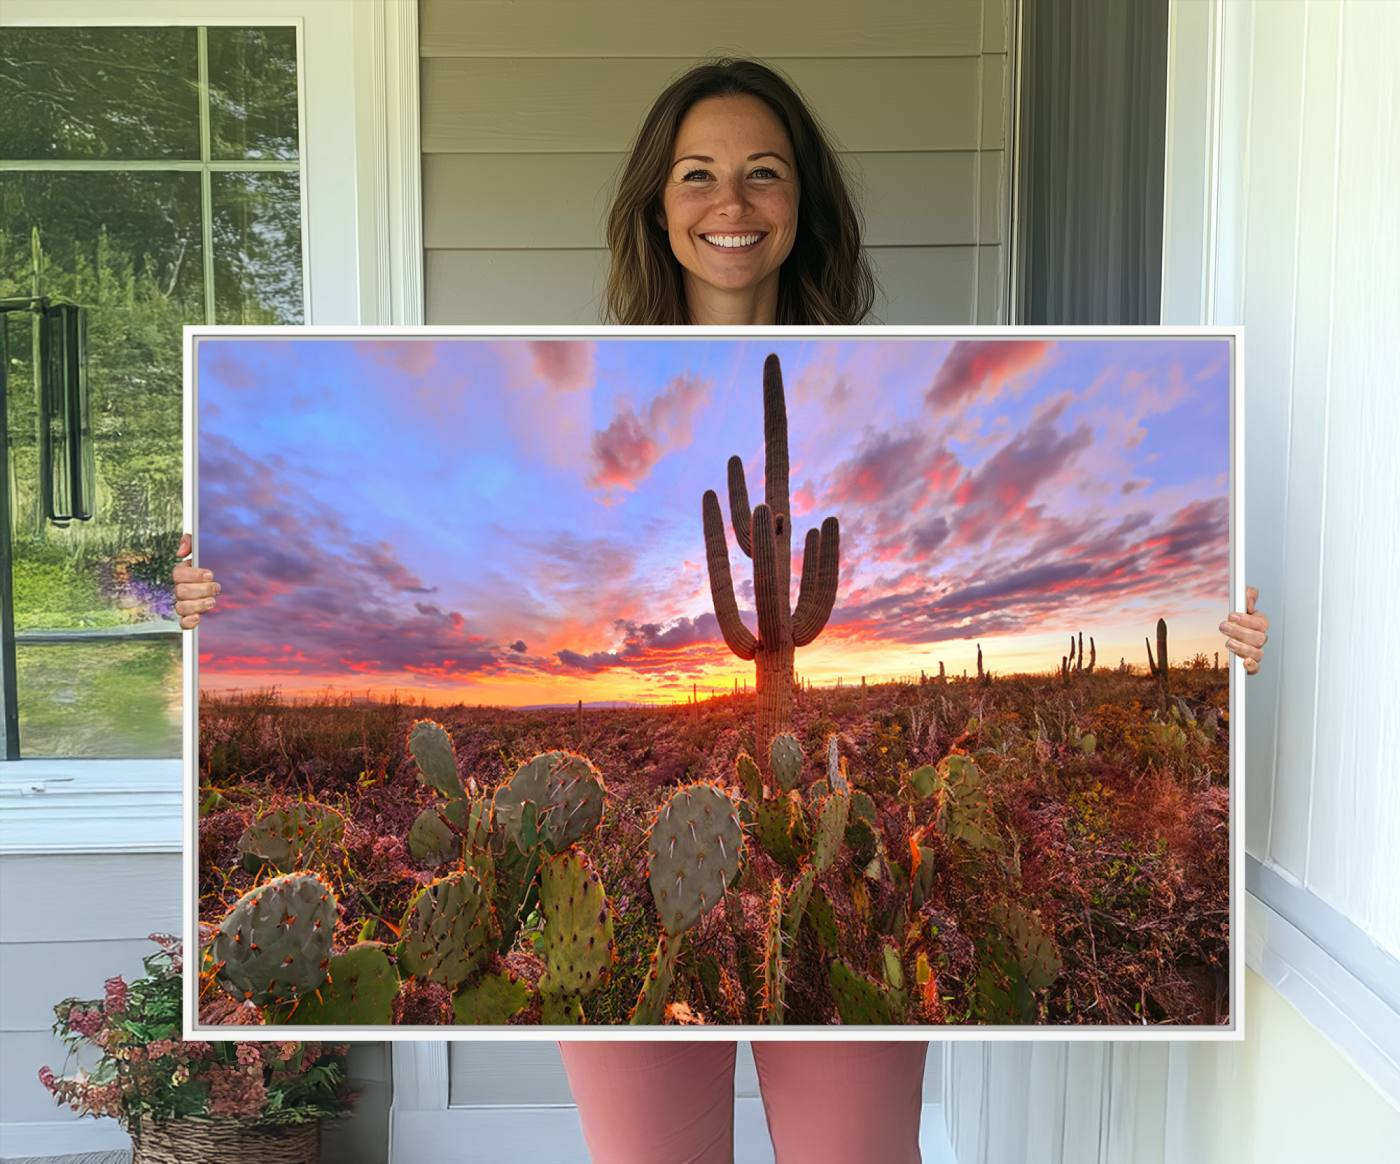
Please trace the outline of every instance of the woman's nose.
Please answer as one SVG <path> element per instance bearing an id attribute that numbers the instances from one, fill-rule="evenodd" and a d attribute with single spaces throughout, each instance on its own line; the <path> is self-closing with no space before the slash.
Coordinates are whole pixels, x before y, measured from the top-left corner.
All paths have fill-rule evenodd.
<path id="1" fill-rule="evenodd" d="M 720 180 L 715 196 L 717 209 L 732 211 L 736 217 L 742 214 L 750 204 L 742 175 L 735 175 Z"/>

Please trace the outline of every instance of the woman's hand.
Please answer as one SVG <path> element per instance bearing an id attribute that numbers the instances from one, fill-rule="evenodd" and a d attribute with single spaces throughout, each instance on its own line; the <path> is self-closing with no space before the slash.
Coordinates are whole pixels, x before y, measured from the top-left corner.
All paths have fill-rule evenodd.
<path id="1" fill-rule="evenodd" d="M 1269 621 L 1267 616 L 1254 610 L 1259 591 L 1254 587 L 1246 587 L 1246 613 L 1232 612 L 1218 629 L 1227 636 L 1226 643 L 1228 649 L 1242 658 L 1246 672 L 1251 675 L 1258 671 L 1263 647 L 1267 640 Z"/>
<path id="2" fill-rule="evenodd" d="M 202 613 L 213 609 L 216 601 L 215 597 L 221 590 L 221 586 L 215 582 L 211 571 L 177 563 L 172 572 L 172 578 L 175 584 L 175 609 L 182 629 L 191 629 L 197 625 Z M 176 557 L 182 559 L 190 556 L 192 551 L 192 539 L 190 533 L 184 533 Z"/>

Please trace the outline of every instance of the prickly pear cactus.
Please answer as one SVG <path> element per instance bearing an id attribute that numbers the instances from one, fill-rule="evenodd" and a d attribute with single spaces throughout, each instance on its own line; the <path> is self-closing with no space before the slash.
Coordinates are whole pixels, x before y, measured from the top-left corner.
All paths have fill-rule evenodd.
<path id="1" fill-rule="evenodd" d="M 1001 843 L 984 779 L 970 755 L 950 754 L 938 763 L 940 785 L 937 794 L 939 800 L 938 819 L 944 832 L 951 840 L 960 841 L 975 849 L 986 850 L 999 848 Z"/>
<path id="2" fill-rule="evenodd" d="M 1017 904 L 997 905 L 992 908 L 990 916 L 994 924 L 1004 932 L 1029 985 L 1035 990 L 1051 986 L 1059 976 L 1062 966 L 1061 959 L 1052 935 L 1043 928 L 1038 915 Z"/>
<path id="3" fill-rule="evenodd" d="M 885 986 L 872 983 L 839 959 L 834 959 L 829 966 L 829 982 L 843 1025 L 887 1025 L 901 1022 L 904 998 L 903 993 L 902 970 L 895 982 L 890 981 L 892 976 L 891 948 L 887 946 L 882 956 L 886 977 Z M 896 954 L 893 959 L 893 967 L 899 967 Z"/>
<path id="4" fill-rule="evenodd" d="M 823 954 L 833 953 L 837 947 L 837 927 L 835 913 L 830 900 L 818 886 L 813 891 L 803 915 L 803 921 L 812 931 Z"/>
<path id="5" fill-rule="evenodd" d="M 990 911 L 993 928 L 986 941 L 980 966 L 971 992 L 973 1012 L 986 1022 L 1023 1024 L 1037 1021 L 1040 1015 L 1033 991 L 1051 986 L 1060 973 L 1060 958 L 1051 936 L 1043 930 L 1037 917 L 1020 906 L 999 904 Z"/>
<path id="6" fill-rule="evenodd" d="M 261 815 L 241 835 L 238 844 L 246 870 L 256 873 L 267 865 L 281 872 L 290 872 L 326 864 L 343 840 L 345 824 L 343 815 L 331 807 L 312 801 L 305 801 Z"/>
<path id="7" fill-rule="evenodd" d="M 827 786 L 832 791 L 841 792 L 850 790 L 845 762 L 839 753 L 839 736 L 835 733 L 831 733 L 826 737 L 827 760 Z"/>
<path id="8" fill-rule="evenodd" d="M 657 812 L 647 839 L 649 883 L 663 927 L 670 935 L 681 935 L 719 902 L 740 868 L 744 840 L 734 801 L 721 787 L 708 782 L 697 782 L 678 789 Z"/>
<path id="9" fill-rule="evenodd" d="M 382 943 L 363 942 L 330 959 L 327 982 L 313 995 L 304 999 L 284 1021 L 306 1025 L 342 1026 L 349 1025 L 387 1025 L 392 1023 L 393 1002 L 400 982 Z"/>
<path id="10" fill-rule="evenodd" d="M 462 987 L 455 993 L 453 1001 L 455 1022 L 472 1025 L 503 1025 L 530 1002 L 531 994 L 526 984 L 510 974 L 487 973 L 476 981 Z"/>
<path id="11" fill-rule="evenodd" d="M 541 866 L 540 907 L 544 922 L 542 954 L 546 965 L 538 986 L 552 1015 L 565 1022 L 582 1019 L 579 1000 L 605 983 L 613 960 L 613 919 L 604 887 L 588 856 L 574 850 L 553 856 Z"/>
<path id="12" fill-rule="evenodd" d="M 824 798 L 818 810 L 818 822 L 815 832 L 812 862 L 818 872 L 824 872 L 832 866 L 845 838 L 850 806 L 850 796 L 848 792 L 836 792 Z"/>
<path id="13" fill-rule="evenodd" d="M 410 828 L 408 836 L 408 847 L 411 856 L 423 866 L 431 868 L 454 859 L 459 855 L 461 842 L 435 805 L 421 810 Z"/>
<path id="14" fill-rule="evenodd" d="M 797 787 L 800 779 L 804 756 L 799 741 L 789 733 L 781 733 L 773 737 L 770 753 L 771 770 L 782 792 L 789 792 Z"/>
<path id="15" fill-rule="evenodd" d="M 414 722 L 410 729 L 408 746 L 418 768 L 420 780 L 446 797 L 459 798 L 465 794 L 458 771 L 451 737 L 441 725 L 434 721 L 425 719 Z"/>
<path id="16" fill-rule="evenodd" d="M 771 886 L 768 916 L 765 931 L 761 1017 L 765 1024 L 779 1024 L 783 1022 L 785 1011 L 785 990 L 787 982 L 785 951 L 786 934 L 784 924 L 785 895 L 780 881 L 776 879 Z"/>
<path id="17" fill-rule="evenodd" d="M 293 873 L 276 877 L 249 891 L 234 906 L 220 926 L 210 949 L 220 985 L 235 997 L 264 1007 L 295 1002 L 326 982 L 338 906 L 330 886 L 312 873 Z"/>
<path id="18" fill-rule="evenodd" d="M 778 863 L 789 869 L 797 869 L 801 853 L 801 813 L 796 802 L 789 796 L 786 794 L 760 802 L 757 806 L 753 824 L 753 831 L 764 848 Z"/>
<path id="19" fill-rule="evenodd" d="M 466 869 L 435 880 L 417 893 L 410 903 L 402 921 L 401 965 L 410 974 L 442 984 L 451 990 L 467 980 L 488 958 L 500 934 L 492 905 L 480 880 L 472 869 Z"/>
<path id="20" fill-rule="evenodd" d="M 595 830 L 602 819 L 605 791 L 601 775 L 587 757 L 567 750 L 538 754 L 520 767 L 510 781 L 497 789 L 495 796 L 495 816 L 501 827 L 519 840 L 520 811 L 523 803 L 529 800 L 537 806 L 540 832 L 547 854 L 558 853 Z"/>
<path id="21" fill-rule="evenodd" d="M 663 929 L 659 934 L 657 946 L 651 957 L 647 974 L 638 997 L 628 1017 L 629 1024 L 656 1024 L 661 1022 L 664 1015 L 666 1003 L 674 977 L 682 937 L 672 937 Z"/>
<path id="22" fill-rule="evenodd" d="M 755 804 L 761 803 L 764 798 L 764 792 L 761 773 L 755 760 L 745 752 L 740 754 L 736 761 L 736 770 L 740 785 L 748 799 Z"/>

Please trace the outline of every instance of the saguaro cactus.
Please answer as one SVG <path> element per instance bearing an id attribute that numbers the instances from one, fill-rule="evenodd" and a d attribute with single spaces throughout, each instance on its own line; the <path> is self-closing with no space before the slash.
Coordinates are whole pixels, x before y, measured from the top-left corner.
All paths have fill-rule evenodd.
<path id="1" fill-rule="evenodd" d="M 730 570 L 727 542 L 717 494 L 707 489 L 702 500 L 702 517 L 713 604 L 724 640 L 736 656 L 756 663 L 756 751 L 760 764 L 767 764 L 772 738 L 789 725 L 793 700 L 793 665 L 795 648 L 811 643 L 823 629 L 834 605 L 839 567 L 839 526 L 836 516 L 827 517 L 820 528 L 807 531 L 797 606 L 790 610 L 791 517 L 786 409 L 779 360 L 771 353 L 764 363 L 765 502 L 750 510 L 742 458 L 733 455 L 727 464 L 731 521 L 739 548 L 753 560 L 758 636 L 753 635 L 739 616 Z"/>
<path id="2" fill-rule="evenodd" d="M 1160 700 L 1164 711 L 1167 704 L 1169 676 L 1167 653 L 1167 628 L 1164 618 L 1159 618 L 1156 629 L 1157 637 L 1157 658 L 1153 659 L 1150 641 L 1146 640 L 1150 674 L 1158 680 Z"/>

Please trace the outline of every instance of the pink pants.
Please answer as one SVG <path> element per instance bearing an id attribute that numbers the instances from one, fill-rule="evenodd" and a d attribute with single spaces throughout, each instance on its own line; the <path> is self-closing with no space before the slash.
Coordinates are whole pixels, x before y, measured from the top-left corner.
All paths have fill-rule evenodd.
<path id="1" fill-rule="evenodd" d="M 752 1046 L 776 1164 L 921 1164 L 918 1140 L 927 1041 L 855 1042 L 754 1041 Z M 560 1041 L 559 1046 L 593 1164 L 733 1164 L 735 1042 L 650 1042 Z"/>

